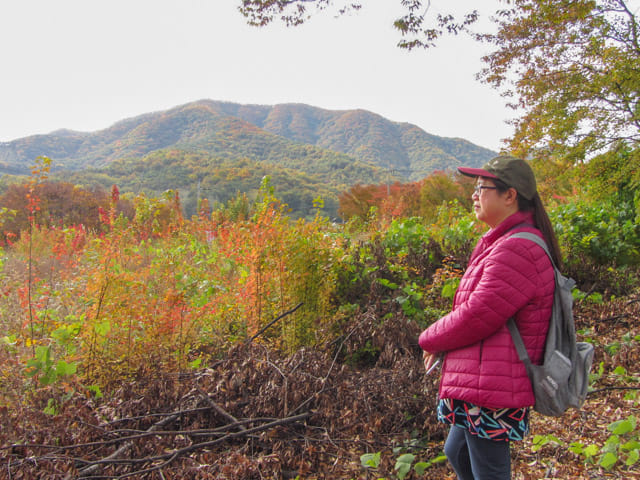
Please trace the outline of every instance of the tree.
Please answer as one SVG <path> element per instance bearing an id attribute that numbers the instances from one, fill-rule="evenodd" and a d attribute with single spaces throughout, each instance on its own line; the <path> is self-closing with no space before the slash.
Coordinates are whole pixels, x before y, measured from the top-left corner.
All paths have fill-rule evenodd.
<path id="1" fill-rule="evenodd" d="M 388 218 L 420 216 L 428 223 L 435 221 L 437 214 L 438 207 L 451 201 L 456 200 L 467 208 L 471 207 L 472 182 L 458 174 L 454 176 L 442 171 L 436 171 L 419 182 L 401 183 L 397 182 L 391 185 L 355 185 L 348 190 L 340 194 L 338 212 L 342 219 L 347 220 L 354 216 L 365 219 L 374 206 L 380 214 Z"/>
<path id="2" fill-rule="evenodd" d="M 369 212 L 370 208 L 377 204 L 376 200 L 379 196 L 380 186 L 374 185 L 364 185 L 356 184 L 350 188 L 347 192 L 344 192 L 339 195 L 339 206 L 338 213 L 340 217 L 346 220 L 354 216 L 365 218 Z"/>
<path id="3" fill-rule="evenodd" d="M 496 0 L 491 7 L 498 33 L 480 33 L 470 30 L 479 17 L 477 9 L 459 15 L 434 13 L 431 0 L 399 0 L 403 13 L 393 24 L 403 37 L 399 44 L 402 48 L 432 47 L 442 35 L 465 32 L 477 40 L 490 42 L 496 49 L 484 58 L 487 66 L 479 74 L 479 78 L 502 92 L 519 116 L 513 122 L 517 130 L 508 145 L 514 153 L 524 155 L 535 151 L 536 156 L 561 157 L 571 164 L 610 149 L 619 148 L 622 144 L 635 145 L 640 138 L 640 109 L 638 98 L 640 91 L 639 26 L 628 0 Z M 318 11 L 333 9 L 338 15 L 362 8 L 365 2 L 344 0 L 241 0 L 240 10 L 252 25 L 265 25 L 277 19 L 289 25 L 298 25 L 307 21 L 313 14 L 311 7 Z M 453 11 L 454 5 L 447 5 L 447 11 Z M 501 2 L 506 8 L 498 8 Z"/>
<path id="4" fill-rule="evenodd" d="M 446 34 L 456 34 L 465 30 L 479 18 L 477 10 L 465 13 L 461 18 L 450 14 L 432 14 L 430 0 L 398 0 L 404 14 L 393 22 L 394 27 L 399 31 L 403 38 L 398 44 L 401 48 L 412 49 L 418 47 L 428 48 L 434 46 L 437 39 Z M 247 18 L 250 25 L 259 26 L 264 26 L 276 20 L 280 20 L 288 26 L 302 25 L 314 14 L 309 10 L 314 7 L 316 12 L 331 9 L 338 15 L 342 15 L 348 12 L 361 10 L 363 3 L 357 0 L 241 0 L 240 12 Z"/>
<path id="5" fill-rule="evenodd" d="M 514 122 L 516 132 L 510 142 L 511 149 L 522 155 L 546 156 L 566 159 L 565 165 L 583 161 L 597 154 L 631 145 L 634 149 L 640 139 L 640 62 L 639 25 L 626 0 L 515 0 L 510 8 L 497 12 L 498 33 L 479 37 L 496 45 L 496 50 L 483 58 L 487 65 L 478 77 L 502 92 L 513 108 L 522 113 Z"/>
<path id="6" fill-rule="evenodd" d="M 108 193 L 100 189 L 87 190 L 66 182 L 45 181 L 34 186 L 32 194 L 38 197 L 38 210 L 34 220 L 37 225 L 47 227 L 62 226 L 66 227 L 79 224 L 83 224 L 88 230 L 101 230 L 102 224 L 99 213 L 101 208 L 104 212 L 109 209 L 109 197 Z M 0 206 L 16 213 L 12 216 L 8 216 L 2 223 L 2 234 L 9 234 L 15 238 L 29 227 L 29 205 L 30 184 L 12 184 L 0 197 Z M 118 213 L 122 212 L 129 217 L 133 217 L 133 208 L 129 201 L 123 200 L 117 202 Z"/>
<path id="7" fill-rule="evenodd" d="M 418 196 L 419 200 L 418 209 L 414 214 L 419 215 L 424 219 L 426 223 L 431 223 L 436 221 L 439 207 L 455 200 L 469 210 L 471 210 L 472 204 L 471 197 L 473 189 L 473 182 L 459 174 L 453 176 L 442 171 L 436 171 L 420 182 L 420 188 Z"/>

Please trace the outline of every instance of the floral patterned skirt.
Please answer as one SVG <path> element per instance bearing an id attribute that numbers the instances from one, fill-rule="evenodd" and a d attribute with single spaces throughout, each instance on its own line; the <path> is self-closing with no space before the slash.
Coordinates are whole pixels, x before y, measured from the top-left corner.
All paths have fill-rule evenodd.
<path id="1" fill-rule="evenodd" d="M 529 408 L 511 408 L 493 409 L 474 405 L 470 403 L 454 399 L 441 399 L 438 404 L 438 420 L 445 423 L 462 427 L 481 438 L 499 441 L 522 440 L 529 431 Z"/>

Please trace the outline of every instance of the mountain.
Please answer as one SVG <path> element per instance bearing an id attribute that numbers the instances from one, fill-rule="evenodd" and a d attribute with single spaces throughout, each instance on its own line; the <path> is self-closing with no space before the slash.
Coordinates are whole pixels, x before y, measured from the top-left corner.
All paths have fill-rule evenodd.
<path id="1" fill-rule="evenodd" d="M 431 135 L 412 124 L 392 122 L 377 114 L 363 110 L 331 111 L 302 104 L 246 105 L 208 100 L 201 100 L 160 112 L 150 113 L 121 121 L 106 129 L 90 133 L 60 130 L 44 135 L 36 135 L 0 144 L 0 172 L 13 173 L 28 168 L 39 155 L 49 156 L 57 168 L 76 170 L 106 166 L 116 160 L 142 157 L 152 152 L 165 149 L 175 149 L 193 152 L 204 152 L 229 160 L 242 158 L 300 170 L 309 174 L 324 174 L 331 164 L 331 171 L 353 164 L 366 165 L 394 178 L 417 181 L 435 170 L 444 170 L 462 164 L 479 166 L 496 153 L 465 140 Z M 351 178 L 348 183 L 360 183 L 365 179 Z M 318 169 L 318 162 L 326 164 Z"/>
<path id="2" fill-rule="evenodd" d="M 206 197 L 212 205 L 227 202 L 241 192 L 254 195 L 265 176 L 269 176 L 277 196 L 290 206 L 294 216 L 314 215 L 313 200 L 322 197 L 326 214 L 333 219 L 337 216 L 338 195 L 355 184 L 373 184 L 419 180 L 434 171 L 452 169 L 461 164 L 479 167 L 496 154 L 462 139 L 438 137 L 427 133 L 414 125 L 390 121 L 379 115 L 363 110 L 331 111 L 302 104 L 248 105 L 208 100 L 202 100 L 159 112 L 149 113 L 121 121 L 106 129 L 94 132 L 58 130 L 46 135 L 36 135 L 0 144 L 0 174 L 7 174 L 4 184 L 11 175 L 28 175 L 37 156 L 48 156 L 52 161 L 51 179 L 68 181 L 81 186 L 108 189 L 115 183 L 122 192 L 145 193 L 157 197 L 170 188 L 178 190 L 188 216 L 196 212 L 199 200 Z"/>
<path id="3" fill-rule="evenodd" d="M 415 180 L 422 178 L 436 170 L 445 170 L 461 164 L 479 166 L 497 154 L 463 139 L 439 137 L 428 133 L 413 124 L 392 122 L 379 115 L 363 110 L 332 111 L 301 104 L 282 104 L 274 106 L 240 105 L 232 103 L 202 101 L 217 110 L 252 123 L 267 131 L 297 142 L 309 144 L 346 154 L 361 161 L 371 163 L 393 171 L 404 179 Z"/>

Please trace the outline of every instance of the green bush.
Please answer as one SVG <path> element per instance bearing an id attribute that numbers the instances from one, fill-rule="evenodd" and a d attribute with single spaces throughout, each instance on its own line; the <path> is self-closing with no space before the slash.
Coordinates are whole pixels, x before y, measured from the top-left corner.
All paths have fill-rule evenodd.
<path id="1" fill-rule="evenodd" d="M 575 279 L 582 290 L 595 290 L 617 295 L 627 294 L 639 281 L 637 269 L 640 264 L 640 229 L 635 220 L 635 208 L 631 203 L 625 202 L 616 203 L 604 202 L 598 204 L 578 201 L 559 206 L 549 212 L 564 258 L 564 272 Z"/>
<path id="2" fill-rule="evenodd" d="M 564 249 L 568 259 L 575 258 L 588 258 L 597 264 L 617 267 L 624 266 L 636 266 L 640 264 L 640 227 L 635 221 L 635 209 L 631 203 L 625 202 L 614 204 L 607 202 L 599 204 L 592 204 L 585 202 L 574 202 L 555 208 L 550 214 L 559 242 Z"/>
<path id="3" fill-rule="evenodd" d="M 474 246 L 482 233 L 484 229 L 477 221 L 473 212 L 469 211 L 456 200 L 451 202 L 442 204 L 438 210 L 436 222 L 431 225 L 430 231 L 433 237 L 441 247 L 444 255 L 451 257 L 456 263 L 465 267 Z"/>
<path id="4" fill-rule="evenodd" d="M 377 304 L 386 305 L 387 312 L 400 311 L 408 318 L 420 322 L 424 319 L 424 294 L 425 286 L 431 283 L 434 272 L 441 266 L 443 257 L 440 247 L 433 239 L 426 227 L 416 218 L 394 220 L 384 231 L 372 235 L 370 239 L 347 239 L 344 252 L 339 263 L 333 266 L 337 277 L 334 303 L 339 304 L 356 304 L 363 308 L 368 304 Z"/>

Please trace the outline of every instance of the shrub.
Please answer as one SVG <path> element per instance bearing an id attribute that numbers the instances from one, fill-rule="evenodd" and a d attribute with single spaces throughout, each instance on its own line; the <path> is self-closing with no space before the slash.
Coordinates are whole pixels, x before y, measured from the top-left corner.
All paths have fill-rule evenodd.
<path id="1" fill-rule="evenodd" d="M 433 237 L 440 245 L 444 254 L 452 259 L 461 266 L 465 266 L 474 246 L 482 233 L 483 228 L 477 221 L 474 214 L 468 210 L 456 200 L 441 205 L 437 213 L 437 218 L 435 223 L 431 225 L 430 231 Z"/>
<path id="2" fill-rule="evenodd" d="M 565 271 L 584 289 L 596 289 L 600 291 L 608 291 L 617 295 L 624 294 L 638 282 L 636 269 L 640 263 L 640 228 L 635 221 L 635 209 L 631 203 L 623 202 L 616 204 L 605 202 L 598 204 L 579 201 L 557 206 L 549 212 L 560 245 L 565 257 Z"/>
<path id="3" fill-rule="evenodd" d="M 634 266 L 640 264 L 640 227 L 635 221 L 635 211 L 632 203 L 624 202 L 614 205 L 608 202 L 597 204 L 578 201 L 556 207 L 550 214 L 558 238 L 568 257 L 586 257 L 590 258 L 599 265 L 624 266 Z"/>

